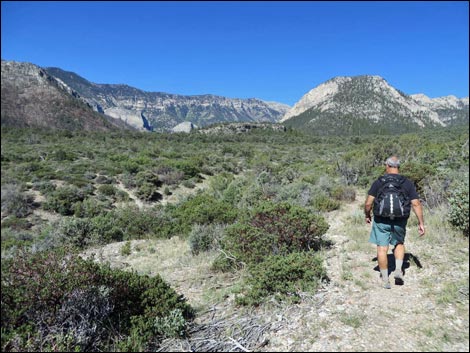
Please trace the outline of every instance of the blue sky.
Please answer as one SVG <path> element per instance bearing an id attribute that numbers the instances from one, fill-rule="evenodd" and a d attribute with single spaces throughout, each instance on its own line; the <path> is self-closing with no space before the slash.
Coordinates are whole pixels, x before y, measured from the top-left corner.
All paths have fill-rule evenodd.
<path id="1" fill-rule="evenodd" d="M 382 76 L 393 86 L 408 94 L 423 93 L 431 97 L 454 95 L 460 98 L 469 96 L 469 4 L 465 1 L 372 2 L 342 1 L 321 2 L 317 1 L 246 1 L 172 2 L 104 1 L 51 2 L 1 1 L 1 59 L 33 63 L 44 67 L 53 66 L 74 72 L 95 83 L 123 83 L 144 90 L 190 95 L 213 94 L 234 98 L 258 98 L 292 105 L 311 89 L 333 77 L 369 74 Z"/>

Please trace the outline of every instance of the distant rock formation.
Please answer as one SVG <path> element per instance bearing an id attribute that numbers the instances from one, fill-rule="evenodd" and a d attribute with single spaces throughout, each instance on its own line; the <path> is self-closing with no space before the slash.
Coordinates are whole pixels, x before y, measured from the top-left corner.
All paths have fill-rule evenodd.
<path id="1" fill-rule="evenodd" d="M 280 124 L 264 123 L 230 123 L 226 124 L 218 124 L 200 129 L 198 131 L 205 134 L 238 134 L 245 133 L 256 130 L 269 130 L 285 132 L 286 130 L 286 126 Z"/>
<path id="2" fill-rule="evenodd" d="M 180 132 L 189 133 L 198 127 L 191 122 L 183 122 L 179 124 L 172 128 L 172 132 L 176 133 Z"/>

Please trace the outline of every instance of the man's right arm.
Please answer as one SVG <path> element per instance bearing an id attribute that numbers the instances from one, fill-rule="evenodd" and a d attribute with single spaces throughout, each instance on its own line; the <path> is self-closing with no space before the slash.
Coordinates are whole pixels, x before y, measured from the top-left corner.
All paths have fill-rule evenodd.
<path id="1" fill-rule="evenodd" d="M 370 195 L 368 195 L 364 206 L 365 217 L 366 223 L 370 224 L 371 222 L 371 213 L 373 202 L 375 198 L 374 196 Z"/>
<path id="2" fill-rule="evenodd" d="M 424 221 L 423 212 L 422 206 L 419 200 L 420 199 L 413 199 L 411 202 L 413 210 L 418 219 L 419 224 L 418 225 L 418 229 L 420 236 L 423 236 L 425 233 Z"/>

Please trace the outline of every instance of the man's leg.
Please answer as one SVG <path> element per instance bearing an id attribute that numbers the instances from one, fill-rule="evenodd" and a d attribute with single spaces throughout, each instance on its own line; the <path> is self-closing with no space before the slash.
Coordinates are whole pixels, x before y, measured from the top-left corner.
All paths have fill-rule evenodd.
<path id="1" fill-rule="evenodd" d="M 396 244 L 394 249 L 393 251 L 394 253 L 396 266 L 394 276 L 395 280 L 395 284 L 399 285 L 403 285 L 404 284 L 402 268 L 405 253 L 405 249 L 404 244 Z"/>
<path id="2" fill-rule="evenodd" d="M 389 246 L 377 246 L 377 256 L 379 269 L 381 274 L 384 285 L 384 287 L 389 289 L 390 287 L 388 276 L 388 259 L 387 255 Z"/>

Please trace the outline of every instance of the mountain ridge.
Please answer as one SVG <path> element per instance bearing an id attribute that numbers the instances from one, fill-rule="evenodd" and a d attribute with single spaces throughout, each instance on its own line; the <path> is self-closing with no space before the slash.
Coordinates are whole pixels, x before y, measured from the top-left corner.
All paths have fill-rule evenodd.
<path id="1" fill-rule="evenodd" d="M 87 80 L 75 73 L 56 68 L 49 67 L 44 69 L 50 74 L 59 79 L 77 93 L 95 110 L 125 121 L 138 128 L 144 129 L 142 122 L 145 119 L 151 127 L 146 130 L 169 131 L 182 122 L 189 121 L 199 126 L 206 126 L 214 123 L 225 122 L 277 122 L 290 107 L 279 102 L 268 102 L 255 98 L 242 99 L 225 97 L 212 94 L 192 95 L 181 95 L 163 92 L 149 92 L 123 84 L 97 84 Z"/>
<path id="2" fill-rule="evenodd" d="M 133 129 L 132 127 L 111 117 L 96 112 L 84 102 L 77 99 L 76 94 L 58 80 L 36 65 L 28 63 L 21 63 L 1 60 L 1 83 L 2 87 L 1 94 L 1 126 L 51 128 L 71 130 L 109 131 L 123 129 Z"/>
<path id="3" fill-rule="evenodd" d="M 408 95 L 390 85 L 384 78 L 376 75 L 362 75 L 358 76 L 337 76 L 317 86 L 305 94 L 279 122 L 300 129 L 307 129 L 318 133 L 341 134 L 368 132 L 398 133 L 425 128 L 453 125 L 468 122 L 468 97 L 463 99 L 444 97 L 433 99 L 420 95 Z"/>

